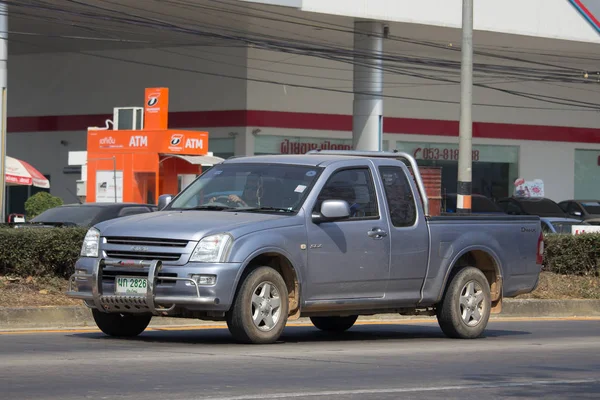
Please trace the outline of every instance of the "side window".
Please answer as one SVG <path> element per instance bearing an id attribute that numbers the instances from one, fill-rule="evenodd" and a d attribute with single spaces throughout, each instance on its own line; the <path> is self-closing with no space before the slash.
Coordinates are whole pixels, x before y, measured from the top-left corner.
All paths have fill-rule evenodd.
<path id="1" fill-rule="evenodd" d="M 151 211 L 149 208 L 145 207 L 124 207 L 119 213 L 119 217 L 121 217 L 138 214 L 145 213 L 147 213 Z"/>
<path id="2" fill-rule="evenodd" d="M 542 229 L 543 233 L 552 233 L 552 231 L 548 225 L 549 224 L 545 221 L 542 221 L 541 226 L 542 224 Z"/>
<path id="3" fill-rule="evenodd" d="M 377 197 L 375 191 L 372 178 L 369 169 L 365 168 L 359 169 L 348 169 L 335 172 L 330 178 L 321 191 L 317 200 L 315 208 L 315 212 L 320 212 L 321 203 L 326 200 L 345 200 L 350 205 L 351 213 L 350 219 L 367 218 L 378 217 Z"/>
<path id="4" fill-rule="evenodd" d="M 568 211 L 569 213 L 582 212 L 582 211 L 578 204 L 573 202 L 570 202 L 568 207 Z"/>
<path id="5" fill-rule="evenodd" d="M 410 184 L 406 175 L 401 167 L 386 166 L 380 167 L 380 171 L 385 190 L 387 202 L 390 211 L 390 215 L 392 222 L 395 227 L 405 227 L 414 225 L 416 218 L 416 205 Z"/>

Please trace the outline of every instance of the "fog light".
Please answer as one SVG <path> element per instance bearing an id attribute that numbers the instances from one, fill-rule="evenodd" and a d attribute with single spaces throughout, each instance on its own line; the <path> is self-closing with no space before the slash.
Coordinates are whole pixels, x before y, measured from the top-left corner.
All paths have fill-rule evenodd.
<path id="1" fill-rule="evenodd" d="M 83 276 L 82 278 L 82 275 L 88 275 L 88 274 L 87 270 L 81 269 L 76 269 L 75 272 L 75 280 L 78 281 L 87 280 L 87 277 Z"/>
<path id="2" fill-rule="evenodd" d="M 216 283 L 216 275 L 192 275 L 191 278 L 192 279 L 196 281 L 198 285 L 204 286 L 208 286 L 213 285 Z M 192 285 L 191 282 L 190 285 Z"/>

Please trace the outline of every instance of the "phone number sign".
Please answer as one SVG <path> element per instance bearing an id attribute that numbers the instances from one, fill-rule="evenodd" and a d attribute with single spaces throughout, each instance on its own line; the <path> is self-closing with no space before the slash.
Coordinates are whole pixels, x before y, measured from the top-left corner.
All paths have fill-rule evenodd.
<path id="1" fill-rule="evenodd" d="M 457 149 L 434 147 L 418 147 L 413 151 L 413 156 L 417 159 L 429 160 L 444 161 L 458 161 L 459 157 L 459 150 Z M 472 150 L 472 161 L 480 161 L 480 150 Z"/>

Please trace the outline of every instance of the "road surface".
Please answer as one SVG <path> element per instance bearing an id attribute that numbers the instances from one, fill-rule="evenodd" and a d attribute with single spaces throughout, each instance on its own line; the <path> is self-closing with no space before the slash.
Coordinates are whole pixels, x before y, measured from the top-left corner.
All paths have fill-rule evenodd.
<path id="1" fill-rule="evenodd" d="M 409 321 L 397 324 L 360 324 L 338 337 L 322 333 L 310 326 L 288 326 L 279 344 L 260 346 L 239 345 L 232 342 L 227 330 L 211 328 L 178 330 L 174 328 L 148 331 L 133 340 L 113 339 L 95 331 L 61 331 L 0 334 L 0 398 L 4 400 L 47 399 L 117 399 L 176 400 L 209 399 L 214 400 L 293 399 L 448 399 L 534 399 L 597 398 L 600 391 L 600 320 L 571 319 L 535 321 L 513 320 L 491 320 L 484 338 L 465 341 L 445 338 L 435 322 Z"/>

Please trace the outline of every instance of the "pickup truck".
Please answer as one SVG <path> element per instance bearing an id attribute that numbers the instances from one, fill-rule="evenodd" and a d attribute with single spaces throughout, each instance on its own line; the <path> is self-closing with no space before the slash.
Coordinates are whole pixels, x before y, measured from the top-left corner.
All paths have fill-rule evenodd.
<path id="1" fill-rule="evenodd" d="M 503 299 L 535 290 L 543 261 L 543 234 L 538 216 L 476 216 L 472 215 L 430 216 L 427 194 L 414 157 L 400 152 L 316 151 L 301 155 L 276 155 L 233 158 L 211 167 L 174 198 L 166 194 L 159 197 L 159 211 L 101 222 L 87 232 L 66 295 L 85 301 L 101 331 L 110 336 L 131 337 L 143 333 L 154 315 L 225 322 L 236 342 L 263 344 L 277 342 L 287 322 L 305 316 L 320 330 L 338 334 L 352 327 L 359 316 L 383 313 L 436 316 L 442 331 L 450 338 L 477 338 L 483 334 L 491 313 L 500 313 Z"/>

